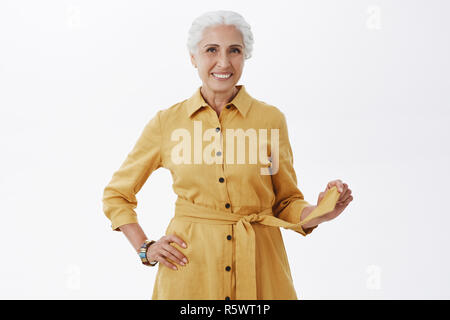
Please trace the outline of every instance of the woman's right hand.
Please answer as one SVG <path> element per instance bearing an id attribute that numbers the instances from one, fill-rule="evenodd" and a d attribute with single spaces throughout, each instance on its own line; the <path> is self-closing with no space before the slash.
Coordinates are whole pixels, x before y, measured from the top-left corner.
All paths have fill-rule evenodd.
<path id="1" fill-rule="evenodd" d="M 171 242 L 175 242 L 182 247 L 185 248 L 187 247 L 184 241 L 180 238 L 174 234 L 170 234 L 162 237 L 151 245 L 150 246 L 147 251 L 147 257 L 148 261 L 157 261 L 163 264 L 172 269 L 177 270 L 177 267 L 173 264 L 166 260 L 166 258 L 170 258 L 173 261 L 183 266 L 188 262 L 187 258 L 178 250 L 174 246 L 170 245 Z"/>

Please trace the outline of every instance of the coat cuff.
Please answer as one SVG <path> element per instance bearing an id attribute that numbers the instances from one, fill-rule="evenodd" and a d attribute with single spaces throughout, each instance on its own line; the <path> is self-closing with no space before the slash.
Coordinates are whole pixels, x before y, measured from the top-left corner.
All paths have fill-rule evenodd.
<path id="1" fill-rule="evenodd" d="M 122 231 L 118 228 L 121 226 L 127 224 L 134 223 L 138 223 L 138 220 L 136 215 L 132 213 L 127 214 L 123 213 L 122 214 L 112 218 L 111 221 L 112 224 L 111 227 L 113 231 Z"/>
<path id="2" fill-rule="evenodd" d="M 298 224 L 302 221 L 300 220 L 303 209 L 307 207 L 313 205 L 303 199 L 295 199 L 280 213 L 279 218 L 288 222 L 295 224 Z M 309 228 L 304 228 L 299 225 L 297 230 L 293 230 L 305 236 L 311 233 L 319 225 Z"/>

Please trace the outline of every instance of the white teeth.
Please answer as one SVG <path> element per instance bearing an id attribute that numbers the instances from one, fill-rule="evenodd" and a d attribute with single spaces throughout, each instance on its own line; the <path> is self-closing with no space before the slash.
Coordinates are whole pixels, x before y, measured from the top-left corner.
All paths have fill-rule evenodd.
<path id="1" fill-rule="evenodd" d="M 222 74 L 224 75 L 220 74 L 217 74 L 213 73 L 214 76 L 218 78 L 224 78 L 222 79 L 229 78 L 231 76 L 231 72 L 230 74 Z"/>

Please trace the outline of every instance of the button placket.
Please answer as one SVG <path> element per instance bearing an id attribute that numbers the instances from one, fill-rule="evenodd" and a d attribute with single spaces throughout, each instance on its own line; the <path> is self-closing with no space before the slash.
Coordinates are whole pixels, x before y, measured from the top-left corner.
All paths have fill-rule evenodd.
<path id="1" fill-rule="evenodd" d="M 222 134 L 220 125 L 217 125 L 216 130 L 216 131 L 219 135 L 220 141 L 220 146 L 221 150 L 219 150 L 216 152 L 216 156 L 222 156 L 223 145 L 222 144 Z"/>
<path id="2" fill-rule="evenodd" d="M 225 234 L 226 237 L 224 245 L 223 256 L 226 257 L 223 262 L 225 263 L 223 274 L 224 281 L 225 281 L 224 290 L 224 294 L 229 300 L 233 293 L 234 288 L 233 284 L 235 281 L 234 276 L 232 271 L 231 273 L 231 267 L 233 264 L 233 242 L 229 240 L 231 240 L 231 236 L 233 233 L 233 226 L 229 225 Z"/>
<path id="3" fill-rule="evenodd" d="M 221 167 L 220 166 L 221 171 L 218 179 L 219 183 L 225 183 L 224 166 L 224 162 L 223 158 L 224 156 L 222 150 L 223 152 L 223 140 L 222 127 L 219 122 L 216 127 L 216 131 L 220 136 L 220 142 L 221 150 L 220 150 L 216 152 L 216 156 L 222 156 Z M 227 194 L 228 202 L 225 203 L 225 208 L 227 209 L 231 208 L 230 200 L 228 196 L 228 192 L 225 194 Z M 227 186 L 225 185 L 224 185 L 225 187 Z"/>

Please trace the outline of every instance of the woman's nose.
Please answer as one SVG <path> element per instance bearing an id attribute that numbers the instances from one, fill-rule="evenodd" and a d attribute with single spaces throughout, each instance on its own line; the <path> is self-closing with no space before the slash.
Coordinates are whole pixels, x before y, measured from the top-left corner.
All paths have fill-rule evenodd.
<path id="1" fill-rule="evenodd" d="M 229 59 L 227 55 L 223 53 L 219 55 L 217 63 L 223 68 L 225 68 L 229 66 L 230 64 Z"/>

